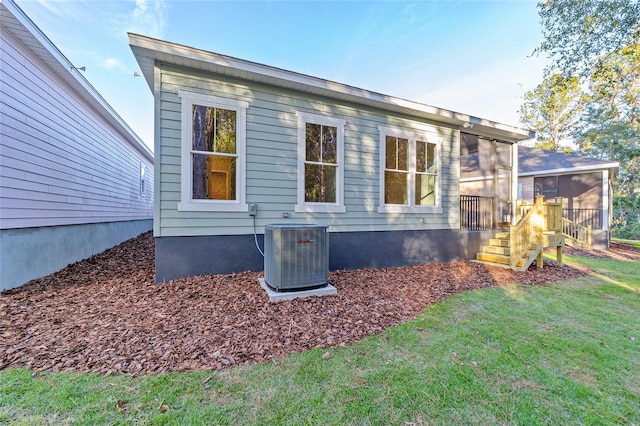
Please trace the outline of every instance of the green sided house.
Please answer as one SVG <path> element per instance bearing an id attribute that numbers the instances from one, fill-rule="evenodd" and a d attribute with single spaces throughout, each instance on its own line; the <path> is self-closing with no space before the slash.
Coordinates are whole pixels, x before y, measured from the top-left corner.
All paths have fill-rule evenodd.
<path id="1" fill-rule="evenodd" d="M 479 149 L 490 150 L 479 165 L 494 177 L 490 192 L 499 207 L 496 223 L 510 223 L 515 216 L 517 189 L 517 141 L 533 138 L 534 133 L 478 118 L 305 75 L 131 33 L 129 44 L 155 97 L 155 193 L 154 234 L 156 238 L 156 281 L 162 281 L 193 275 L 263 269 L 263 259 L 256 245 L 263 248 L 265 227 L 274 224 L 317 224 L 329 227 L 329 269 L 380 267 L 471 259 L 492 231 L 468 230 L 461 221 L 461 156 L 471 155 Z"/>

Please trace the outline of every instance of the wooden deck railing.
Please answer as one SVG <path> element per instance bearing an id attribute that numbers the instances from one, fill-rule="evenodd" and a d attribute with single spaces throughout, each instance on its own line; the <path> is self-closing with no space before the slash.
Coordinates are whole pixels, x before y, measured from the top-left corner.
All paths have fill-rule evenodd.
<path id="1" fill-rule="evenodd" d="M 462 229 L 466 229 L 474 231 L 493 229 L 494 225 L 493 222 L 493 198 L 489 197 L 468 195 L 460 195 L 460 225 Z"/>
<path id="2" fill-rule="evenodd" d="M 594 229 L 603 229 L 603 210 L 594 208 L 593 209 L 581 208 L 563 208 L 563 217 L 571 221 L 586 227 L 590 226 Z"/>
<path id="3" fill-rule="evenodd" d="M 517 200 L 516 203 L 516 222 L 519 222 L 535 204 L 536 203 L 523 203 L 519 200 Z"/>
<path id="4" fill-rule="evenodd" d="M 544 196 L 537 196 L 535 204 L 517 204 L 517 214 L 519 219 L 516 225 L 510 226 L 510 263 L 512 268 L 515 268 L 519 261 L 525 258 L 528 252 L 537 244 L 540 249 L 546 245 L 558 246 L 558 253 L 559 265 L 561 262 L 561 252 L 563 224 L 562 211 L 562 198 L 557 198 L 552 201 L 544 202 Z M 541 251 L 539 257 L 541 264 Z M 560 239 L 556 238 L 560 235 Z"/>
<path id="5" fill-rule="evenodd" d="M 545 214 L 544 232 L 553 232 L 560 233 L 562 232 L 563 224 L 562 197 L 558 197 L 553 201 L 548 201 L 544 203 L 545 209 L 544 216 Z"/>
<path id="6" fill-rule="evenodd" d="M 583 248 L 590 249 L 592 246 L 592 229 L 601 227 L 602 210 L 596 209 L 573 209 L 561 208 L 562 198 L 557 198 L 553 201 L 545 203 L 547 205 L 548 231 L 552 231 L 564 234 L 566 244 L 576 248 Z M 523 216 L 534 207 L 534 203 L 520 203 L 516 205 L 518 218 Z M 561 211 L 561 217 L 557 216 Z"/>
<path id="7" fill-rule="evenodd" d="M 562 233 L 568 238 L 566 241 L 567 245 L 577 248 L 585 248 L 590 249 L 592 246 L 592 229 L 591 225 L 585 226 L 582 225 L 563 217 L 562 222 Z"/>
<path id="8" fill-rule="evenodd" d="M 516 206 L 516 213 L 518 222 L 523 217 L 540 202 L 546 207 L 538 213 L 544 215 L 545 220 L 544 223 L 545 231 L 556 231 L 558 232 L 562 230 L 562 224 L 561 220 L 563 216 L 562 202 L 562 198 L 558 197 L 551 201 L 543 202 L 541 196 L 536 196 L 536 203 L 524 203 L 518 202 Z"/>
<path id="9" fill-rule="evenodd" d="M 540 241 L 544 224 L 545 208 L 542 196 L 536 198 L 536 203 L 530 206 L 519 220 L 517 224 L 510 226 L 510 266 L 515 269 L 519 261 L 524 258 L 527 253 L 532 246 Z"/>

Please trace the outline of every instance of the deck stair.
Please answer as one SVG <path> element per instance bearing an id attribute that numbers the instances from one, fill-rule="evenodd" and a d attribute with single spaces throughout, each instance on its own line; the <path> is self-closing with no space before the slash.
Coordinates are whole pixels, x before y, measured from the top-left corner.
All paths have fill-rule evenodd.
<path id="1" fill-rule="evenodd" d="M 509 226 L 509 231 L 497 231 L 487 245 L 482 247 L 482 252 L 476 254 L 476 261 L 502 266 L 518 271 L 526 271 L 535 259 L 539 268 L 543 266 L 542 256 L 544 247 L 557 247 L 557 265 L 562 266 L 562 248 L 565 243 L 565 238 L 562 232 L 562 216 L 561 200 L 557 199 L 545 203 L 542 196 L 537 196 L 535 204 L 527 207 L 515 225 Z"/>
<path id="2" fill-rule="evenodd" d="M 482 247 L 482 252 L 476 254 L 476 260 L 497 266 L 511 268 L 510 236 L 509 232 L 499 231 L 494 234 L 494 238 L 489 239 L 489 244 Z M 540 253 L 542 248 L 541 243 L 536 243 L 527 251 L 524 256 L 515 262 L 514 270 L 521 271 L 527 270 Z"/>

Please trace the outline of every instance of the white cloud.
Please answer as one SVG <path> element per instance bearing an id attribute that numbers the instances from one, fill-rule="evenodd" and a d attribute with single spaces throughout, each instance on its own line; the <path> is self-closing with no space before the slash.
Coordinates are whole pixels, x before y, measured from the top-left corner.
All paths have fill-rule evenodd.
<path id="1" fill-rule="evenodd" d="M 59 8 L 60 3 L 54 1 L 48 0 L 37 0 L 37 4 L 38 3 L 49 12 L 54 14 L 57 15 L 61 15 L 62 11 L 60 7 Z"/>
<path id="2" fill-rule="evenodd" d="M 166 0 L 136 0 L 134 9 L 128 13 L 126 17 L 122 20 L 121 28 L 124 27 L 122 32 L 132 32 L 156 38 L 162 38 L 164 33 L 168 14 L 168 8 Z"/>
<path id="3" fill-rule="evenodd" d="M 122 70 L 127 71 L 127 69 L 118 59 L 114 58 L 108 58 L 104 60 L 103 61 L 102 65 L 105 69 L 110 70 Z"/>

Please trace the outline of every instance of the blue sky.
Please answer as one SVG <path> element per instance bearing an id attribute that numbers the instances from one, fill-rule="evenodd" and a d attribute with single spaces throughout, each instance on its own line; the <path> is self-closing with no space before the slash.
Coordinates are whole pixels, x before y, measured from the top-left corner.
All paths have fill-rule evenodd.
<path id="1" fill-rule="evenodd" d="M 153 147 L 153 97 L 144 79 L 133 75 L 139 69 L 128 45 L 127 32 L 132 32 L 343 83 L 381 93 L 424 103 L 512 125 L 519 125 L 517 111 L 524 94 L 542 81 L 542 71 L 547 58 L 530 56 L 541 39 L 536 0 L 489 1 L 299 1 L 45 0 L 16 0 L 16 2 L 69 60 L 77 67 L 86 66 L 85 76 L 148 146 Z"/>

